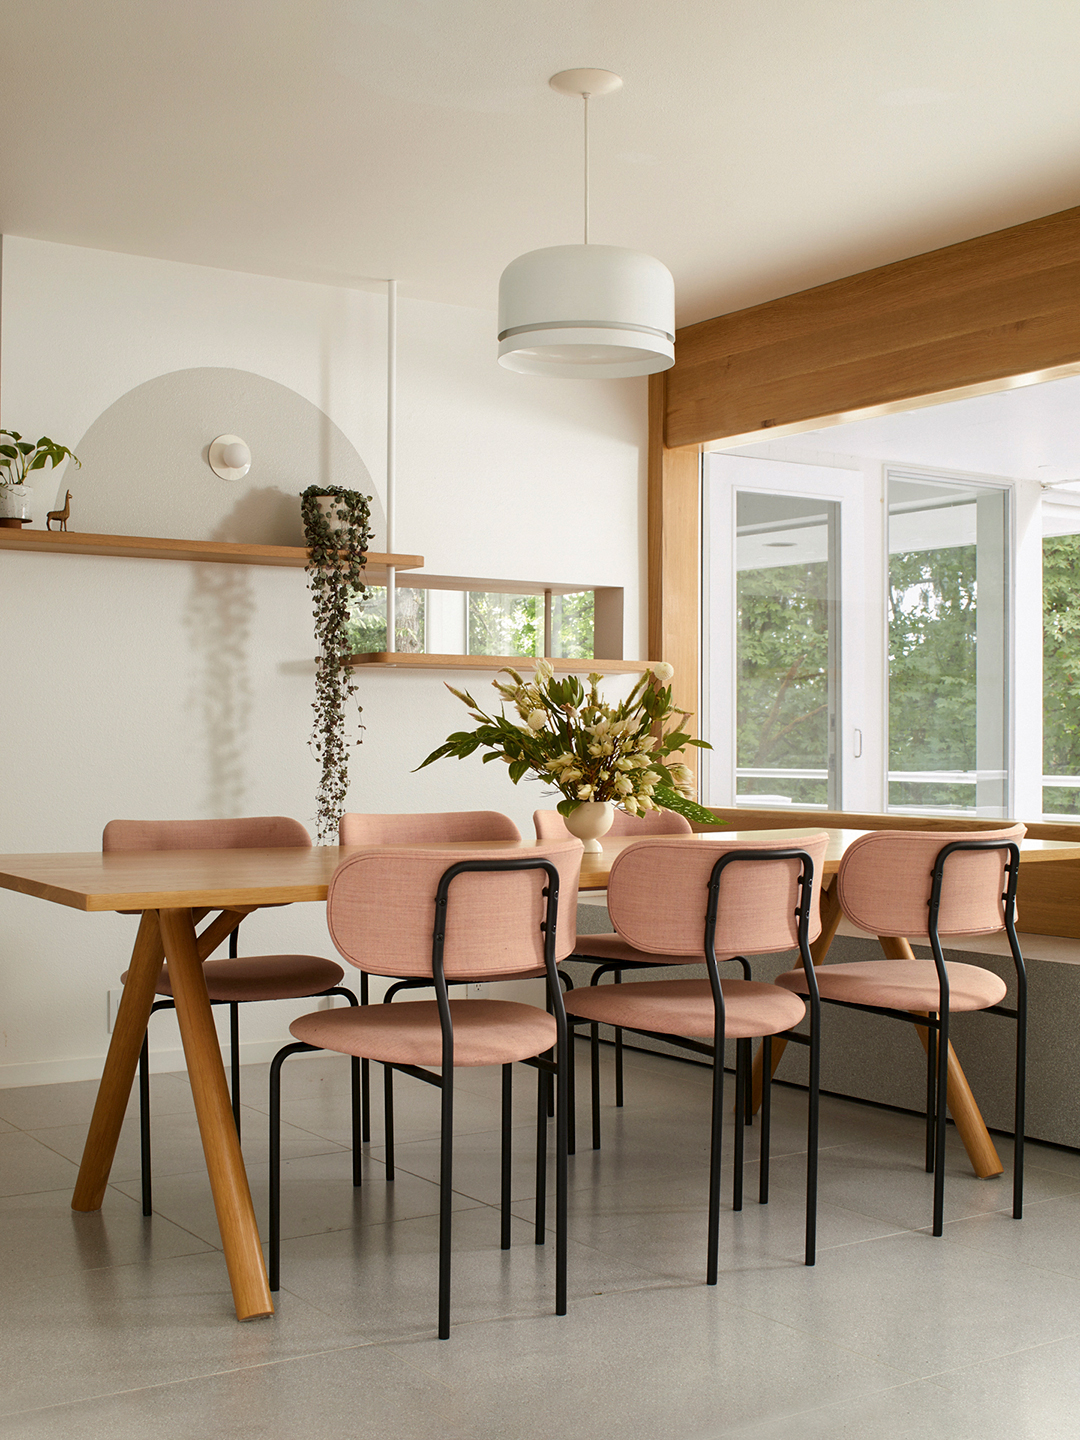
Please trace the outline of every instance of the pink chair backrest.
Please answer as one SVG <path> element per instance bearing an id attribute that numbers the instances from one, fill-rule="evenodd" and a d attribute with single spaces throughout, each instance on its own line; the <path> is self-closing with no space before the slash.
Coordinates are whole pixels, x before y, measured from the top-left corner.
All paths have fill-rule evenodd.
<path id="1" fill-rule="evenodd" d="M 271 816 L 207 820 L 156 821 L 112 820 L 105 827 L 102 838 L 102 851 L 133 851 L 311 847 L 311 837 L 303 825 L 289 817 Z"/>
<path id="2" fill-rule="evenodd" d="M 607 833 L 613 837 L 690 834 L 692 830 L 690 823 L 683 817 L 671 811 L 657 810 L 640 817 L 631 815 L 615 807 L 612 826 Z M 555 810 L 537 810 L 533 816 L 537 839 L 541 840 L 565 838 L 569 834 L 562 816 Z"/>
<path id="3" fill-rule="evenodd" d="M 339 842 L 345 846 L 391 844 L 438 843 L 448 841 L 487 841 L 504 840 L 519 841 L 521 837 L 518 828 L 510 818 L 497 812 L 472 811 L 422 814 L 378 814 L 344 813 L 339 824 Z"/>
<path id="4" fill-rule="evenodd" d="M 612 864 L 608 888 L 608 910 L 618 933 L 633 947 L 658 954 L 702 954 L 710 877 L 715 864 L 726 852 L 796 849 L 809 853 L 814 869 L 808 938 L 815 939 L 820 932 L 819 904 L 821 873 L 830 837 L 820 832 L 778 841 L 775 837 L 704 841 L 667 838 L 648 839 L 623 851 Z M 722 872 L 715 943 L 716 956 L 786 951 L 797 944 L 798 860 L 757 861 L 732 863 Z"/>
<path id="5" fill-rule="evenodd" d="M 928 932 L 928 910 L 934 861 L 942 848 L 956 841 L 1021 840 L 1026 828 L 1019 824 L 994 831 L 870 832 L 853 841 L 842 858 L 837 879 L 839 902 L 850 922 L 872 934 L 902 937 L 925 937 Z M 938 933 L 955 935 L 988 933 L 1003 929 L 1006 851 L 957 852 L 946 861 Z"/>
<path id="6" fill-rule="evenodd" d="M 404 846 L 400 849 L 362 848 L 341 863 L 331 880 L 326 903 L 330 936 L 341 955 L 360 970 L 384 976 L 431 976 L 436 889 L 445 870 L 462 860 L 507 860 L 506 849 L 459 850 Z M 450 885 L 444 958 L 445 974 L 496 975 L 536 968 L 544 969 L 544 935 L 540 928 L 547 904 L 542 892 L 549 882 L 545 870 L 461 874 Z M 573 952 L 576 940 L 576 906 L 582 842 L 570 839 L 541 846 L 523 848 L 522 857 L 549 859 L 561 876 L 555 956 L 561 960 Z"/>

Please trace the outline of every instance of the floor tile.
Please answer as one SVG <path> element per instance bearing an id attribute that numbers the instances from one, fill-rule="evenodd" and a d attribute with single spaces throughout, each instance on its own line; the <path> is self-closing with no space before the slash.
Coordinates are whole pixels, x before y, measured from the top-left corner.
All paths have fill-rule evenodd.
<path id="1" fill-rule="evenodd" d="M 318 1307 L 358 1328 L 368 1340 L 398 1339 L 409 1334 L 433 1335 L 436 1327 L 438 1221 L 434 1216 L 292 1240 L 282 1244 L 282 1286 Z M 500 1214 L 487 1206 L 455 1213 L 452 1236 L 452 1324 L 511 1315 L 554 1316 L 554 1244 L 535 1245 L 533 1225 L 515 1219 L 510 1251 L 500 1250 Z M 652 1286 L 660 1280 L 627 1260 L 615 1262 L 582 1245 L 569 1245 L 568 1284 L 571 1302 L 585 1295 Z"/>
<path id="2" fill-rule="evenodd" d="M 364 1183 L 357 1190 L 353 1188 L 351 1152 L 336 1150 L 328 1153 L 282 1160 L 282 1235 L 287 1238 L 438 1213 L 438 1186 L 401 1170 L 392 1185 L 385 1181 L 385 1167 L 379 1161 L 363 1158 Z M 205 1169 L 156 1178 L 153 1191 L 155 1217 L 162 1216 L 215 1246 L 220 1245 L 216 1215 Z M 249 1164 L 247 1172 L 259 1232 L 265 1239 L 268 1225 L 268 1179 L 266 1167 Z M 120 1192 L 136 1199 L 142 1191 L 138 1180 L 118 1184 Z M 466 1208 L 478 1203 L 467 1196 L 455 1195 L 454 1208 Z"/>
<path id="3" fill-rule="evenodd" d="M 212 1249 L 204 1241 L 159 1216 L 144 1218 L 139 1203 L 109 1187 L 101 1211 L 80 1213 L 71 1209 L 71 1189 L 0 1199 L 0 1270 L 6 1276 L 29 1275 L 41 1276 L 67 1274 L 78 1269 L 96 1269 L 135 1264 L 150 1264 L 177 1256 L 199 1253 Z"/>
<path id="4" fill-rule="evenodd" d="M 50 1191 L 66 1187 L 70 1191 L 74 1186 L 79 1166 L 23 1131 L 16 1130 L 0 1134 L 0 1196 L 27 1194 Z"/>
<path id="5" fill-rule="evenodd" d="M 283 1295 L 275 1317 L 246 1324 L 237 1323 L 222 1256 L 211 1253 L 139 1265 L 77 1271 L 49 1276 L 28 1275 L 6 1279 L 0 1317 L 0 1349 L 5 1357 L 6 1382 L 1 1406 L 4 1413 L 58 1404 L 250 1366 L 362 1342 L 357 1330 L 341 1317 L 334 1320 L 292 1295 Z"/>

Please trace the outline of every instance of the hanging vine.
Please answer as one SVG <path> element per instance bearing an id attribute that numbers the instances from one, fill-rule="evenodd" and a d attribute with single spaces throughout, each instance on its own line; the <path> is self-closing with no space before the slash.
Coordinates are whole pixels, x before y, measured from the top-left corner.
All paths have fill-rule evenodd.
<path id="1" fill-rule="evenodd" d="M 346 708 L 358 689 L 346 661 L 351 649 L 348 630 L 352 601 L 365 595 L 364 574 L 370 537 L 370 498 L 341 487 L 310 486 L 301 494 L 301 513 L 309 555 L 306 567 L 313 603 L 315 636 L 319 646 L 316 668 L 313 733 L 309 742 L 322 769 L 316 795 L 318 842 L 335 843 L 348 789 L 349 748 L 346 737 Z M 320 497 L 333 499 L 325 509 L 318 504 Z M 363 708 L 357 703 L 358 716 Z"/>

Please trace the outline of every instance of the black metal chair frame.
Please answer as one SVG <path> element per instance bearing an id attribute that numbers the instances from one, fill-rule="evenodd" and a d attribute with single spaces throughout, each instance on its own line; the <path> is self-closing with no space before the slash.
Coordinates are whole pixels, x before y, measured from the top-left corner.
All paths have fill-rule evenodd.
<path id="1" fill-rule="evenodd" d="M 812 1267 L 816 1261 L 817 1194 L 820 1068 L 820 1004 L 809 946 L 809 924 L 813 885 L 813 861 L 807 853 L 798 849 L 727 851 L 714 865 L 710 878 L 703 948 L 714 1004 L 714 1035 L 711 1043 L 633 1027 L 622 1028 L 708 1058 L 712 1066 L 712 1089 L 707 1284 L 718 1283 L 720 1184 L 724 1075 L 725 1010 L 718 964 L 739 963 L 745 979 L 751 979 L 751 966 L 744 955 L 718 962 L 714 951 L 721 881 L 726 867 L 734 862 L 791 859 L 800 861 L 797 945 L 808 976 L 810 1028 L 808 1036 L 797 1031 L 783 1031 L 783 1039 L 809 1047 L 808 1135 L 805 1264 Z M 735 1151 L 733 1158 L 733 1210 L 742 1209 L 745 1128 L 750 1108 L 751 1039 L 736 1039 Z M 759 1181 L 759 1203 L 768 1204 L 771 1107 L 771 1035 L 763 1038 L 763 1063 Z M 598 1024 L 570 1014 L 570 1025 L 590 1024 L 592 1033 L 592 1081 L 593 1149 L 599 1149 L 600 1082 Z M 651 965 L 612 961 L 597 970 L 594 985 L 606 970 L 659 968 Z"/>
<path id="2" fill-rule="evenodd" d="M 537 1134 L 537 1188 L 534 1243 L 545 1244 L 547 1123 L 552 1077 L 556 1087 L 556 1315 L 567 1313 L 568 1047 L 568 1025 L 555 957 L 560 874 L 552 862 L 539 857 L 509 860 L 463 861 L 450 866 L 442 875 L 436 893 L 432 948 L 432 983 L 436 993 L 442 1037 L 441 1074 L 413 1065 L 383 1065 L 389 1088 L 395 1069 L 441 1090 L 438 1336 L 449 1339 L 450 1311 L 454 1063 L 453 1030 L 448 987 L 444 966 L 449 891 L 454 880 L 463 873 L 508 872 L 539 869 L 547 874 L 545 917 L 542 923 L 549 1004 L 556 1021 L 557 1041 L 554 1060 L 550 1052 L 522 1061 L 538 1069 Z M 269 1225 L 269 1283 L 271 1291 L 280 1289 L 280 1073 L 288 1056 L 319 1048 L 300 1041 L 280 1049 L 270 1066 Z M 512 1062 L 502 1066 L 501 1111 L 501 1249 L 510 1249 Z M 354 1147 L 353 1185 L 360 1186 L 359 1149 Z M 392 1104 L 388 1142 L 392 1152 Z M 394 1180 L 391 1167 L 386 1180 Z"/>
<path id="3" fill-rule="evenodd" d="M 149 1049 L 147 1032 L 144 1036 L 139 1062 L 140 1155 L 142 1212 L 144 1216 L 152 1216 L 152 1194 Z M 238 1140 L 241 1136 L 239 1005 L 243 1003 L 264 1003 L 212 1000 L 211 1006 L 228 1004 L 230 1009 L 230 1058 L 232 1107 Z M 351 1005 L 358 1005 L 357 996 L 343 986 L 335 986 L 305 998 L 319 998 L 338 995 L 346 998 Z M 238 959 L 238 935 L 241 921 L 229 933 L 229 959 Z M 166 998 L 153 1003 L 150 1013 L 175 1008 L 174 999 Z M 359 1082 L 359 1071 L 354 1078 L 354 1088 Z M 362 1137 L 369 1140 L 369 1133 Z"/>
<path id="4" fill-rule="evenodd" d="M 1017 1006 L 995 1005 L 974 1013 L 996 1014 L 1016 1021 L 1016 1054 L 1014 1134 L 1013 1218 L 1022 1218 L 1026 1086 L 1027 975 L 1015 928 L 1016 895 L 1019 869 L 1019 846 L 1013 841 L 973 840 L 952 842 L 941 849 L 934 860 L 928 922 L 928 939 L 938 977 L 940 1009 L 927 1015 L 822 997 L 823 1003 L 895 1019 L 927 1030 L 926 1172 L 934 1174 L 933 1236 L 943 1235 L 944 1211 L 944 1184 L 949 1042 L 949 979 L 938 930 L 946 861 L 952 853 L 971 851 L 1007 851 L 1006 888 L 1002 896 L 1005 927 L 1017 978 Z"/>

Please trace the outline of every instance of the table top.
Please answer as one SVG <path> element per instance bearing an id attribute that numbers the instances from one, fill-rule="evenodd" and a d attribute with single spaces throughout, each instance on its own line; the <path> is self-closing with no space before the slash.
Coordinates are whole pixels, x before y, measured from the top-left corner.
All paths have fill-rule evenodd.
<path id="1" fill-rule="evenodd" d="M 332 872 L 356 847 L 331 847 L 67 853 L 0 856 L 0 887 L 86 911 L 126 911 L 195 907 L 217 909 L 325 900 Z M 580 889 L 604 890 L 614 858 L 637 840 L 632 837 L 607 838 L 601 855 L 583 855 Z M 775 836 L 778 843 L 788 843 L 811 831 L 805 827 L 770 831 L 725 830 L 685 836 L 659 837 L 666 844 L 685 845 Z M 1025 839 L 1021 846 L 1022 862 L 1080 859 L 1080 843 Z M 866 831 L 824 828 L 830 837 L 823 875 L 834 875 L 846 845 Z M 532 851 L 538 841 L 470 841 L 429 847 L 466 852 L 471 850 Z"/>

